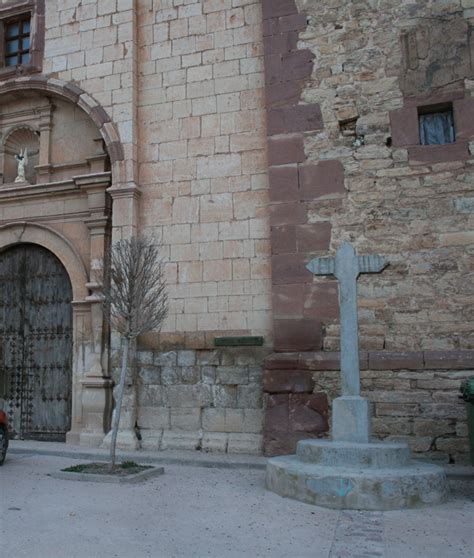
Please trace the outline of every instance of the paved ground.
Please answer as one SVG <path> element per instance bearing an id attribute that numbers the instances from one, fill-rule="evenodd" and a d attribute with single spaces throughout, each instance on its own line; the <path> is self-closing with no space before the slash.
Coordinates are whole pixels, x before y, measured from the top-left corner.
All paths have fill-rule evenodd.
<path id="1" fill-rule="evenodd" d="M 16 445 L 0 472 L 0 555 L 10 558 L 139 558 L 226 557 L 267 558 L 415 558 L 472 558 L 474 554 L 473 526 L 474 486 L 468 481 L 452 481 L 453 497 L 447 504 L 427 509 L 378 513 L 368 512 L 338 512 L 283 499 L 264 490 L 264 473 L 257 460 L 240 458 L 238 468 L 197 466 L 190 457 L 187 465 L 169 464 L 164 475 L 137 485 L 115 485 L 55 480 L 48 473 L 79 462 L 78 458 L 27 453 L 27 446 Z"/>

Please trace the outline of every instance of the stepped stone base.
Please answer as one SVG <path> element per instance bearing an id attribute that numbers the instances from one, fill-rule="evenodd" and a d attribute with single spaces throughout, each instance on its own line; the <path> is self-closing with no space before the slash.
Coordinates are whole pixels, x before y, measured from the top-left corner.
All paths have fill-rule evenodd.
<path id="1" fill-rule="evenodd" d="M 440 466 L 411 461 L 408 445 L 400 443 L 371 443 L 365 444 L 310 440 L 306 440 L 298 443 L 296 455 L 277 457 L 268 460 L 266 482 L 268 489 L 282 496 L 299 500 L 307 503 L 335 509 L 386 510 L 415 507 L 442 503 L 446 498 L 448 493 L 445 472 Z"/>

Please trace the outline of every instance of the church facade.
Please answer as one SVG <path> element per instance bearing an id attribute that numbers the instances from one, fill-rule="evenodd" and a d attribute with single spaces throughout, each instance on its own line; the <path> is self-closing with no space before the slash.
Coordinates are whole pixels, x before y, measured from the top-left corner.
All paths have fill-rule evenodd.
<path id="1" fill-rule="evenodd" d="M 139 337 L 126 391 L 119 442 L 122 447 L 276 454 L 291 453 L 299 439 L 329 435 L 332 399 L 340 393 L 338 286 L 334 277 L 314 277 L 305 266 L 314 257 L 333 255 L 343 241 L 348 241 L 362 254 L 382 254 L 390 264 L 382 274 L 362 276 L 359 281 L 360 362 L 363 393 L 371 402 L 374 437 L 408 441 L 415 452 L 446 461 L 461 462 L 468 456 L 466 406 L 457 398 L 461 381 L 474 374 L 474 166 L 474 5 L 471 0 L 437 2 L 278 0 L 0 0 L 0 405 L 7 409 L 17 436 L 100 446 L 110 428 L 114 376 L 120 345 L 104 319 L 101 294 L 104 256 L 112 241 L 138 234 L 153 236 L 162 244 L 170 312 L 161 330 Z"/>

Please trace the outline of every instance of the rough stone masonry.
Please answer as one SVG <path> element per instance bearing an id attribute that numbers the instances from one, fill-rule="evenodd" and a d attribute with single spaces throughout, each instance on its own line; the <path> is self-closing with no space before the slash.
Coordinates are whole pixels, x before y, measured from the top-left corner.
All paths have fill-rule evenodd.
<path id="1" fill-rule="evenodd" d="M 462 379 L 473 374 L 473 169 L 473 0 L 422 1 L 370 0 L 107 0 L 0 0 L 0 26 L 19 16 L 31 18 L 31 64 L 0 68 L 0 128 L 4 158 L 0 157 L 0 250 L 19 242 L 35 242 L 54 253 L 68 271 L 74 294 L 70 442 L 100 444 L 110 421 L 111 383 L 118 347 L 108 336 L 99 307 L 99 263 L 108 241 L 139 232 L 154 234 L 163 241 L 171 312 L 162 330 L 140 338 L 134 374 L 128 387 L 122 426 L 149 448 L 182 447 L 244 452 L 291 453 L 298 439 L 328 435 L 331 400 L 339 394 L 339 316 L 337 284 L 330 278 L 314 278 L 304 265 L 315 257 L 326 257 L 347 240 L 361 253 L 384 254 L 392 264 L 383 275 L 359 282 L 362 395 L 372 404 L 374 436 L 408 441 L 413 450 L 447 461 L 467 458 L 466 413 L 456 394 Z M 419 118 L 431 110 L 452 112 L 456 141 L 443 145 L 420 145 Z M 12 186 L 12 148 L 26 138 L 39 150 L 29 186 Z M 215 337 L 263 336 L 264 347 L 214 347 Z"/>

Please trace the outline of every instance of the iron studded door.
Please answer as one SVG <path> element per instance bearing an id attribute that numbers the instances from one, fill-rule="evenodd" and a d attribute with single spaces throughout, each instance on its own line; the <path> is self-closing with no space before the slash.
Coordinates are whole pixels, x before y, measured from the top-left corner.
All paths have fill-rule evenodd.
<path id="1" fill-rule="evenodd" d="M 66 271 L 58 259 L 49 251 L 39 246 L 26 244 L 17 246 L 0 253 L 0 407 L 4 407 L 9 417 L 15 436 L 23 438 L 50 440 L 63 440 L 70 427 L 72 376 L 72 291 L 70 281 Z"/>

